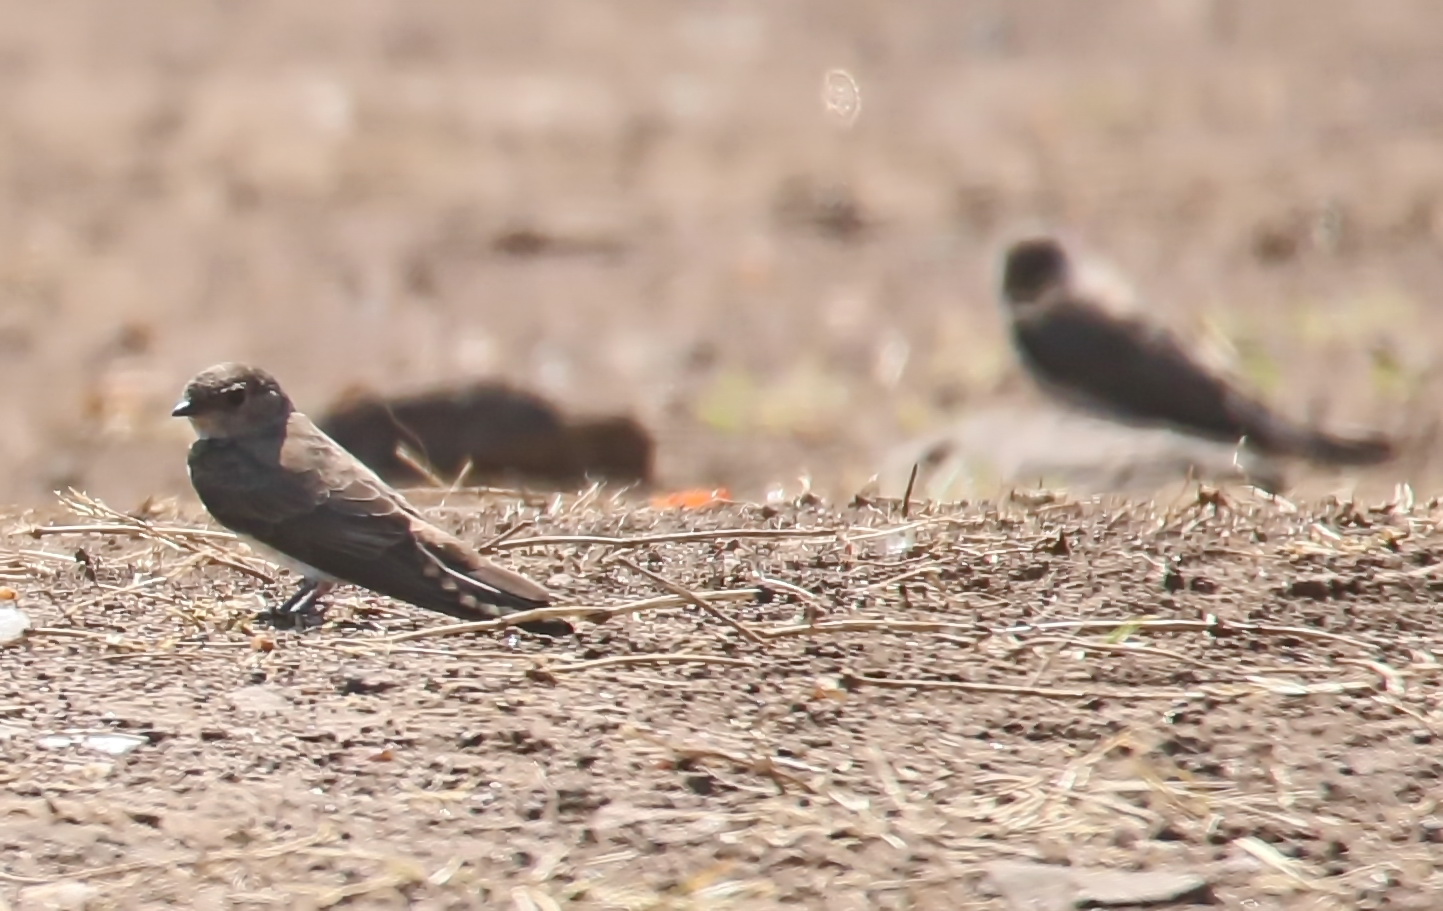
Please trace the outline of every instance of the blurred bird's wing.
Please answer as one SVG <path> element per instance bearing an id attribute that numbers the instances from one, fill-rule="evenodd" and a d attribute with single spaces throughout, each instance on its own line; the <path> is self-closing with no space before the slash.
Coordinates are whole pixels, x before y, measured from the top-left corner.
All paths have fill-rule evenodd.
<path id="1" fill-rule="evenodd" d="M 1020 354 L 1041 380 L 1064 397 L 1073 398 L 1123 419 L 1171 423 L 1198 434 L 1233 441 L 1247 433 L 1246 421 L 1239 420 L 1238 410 L 1260 408 L 1223 378 L 1208 370 L 1168 332 L 1143 322 L 1115 316 L 1085 302 L 1061 301 L 1016 316 L 1013 327 Z"/>

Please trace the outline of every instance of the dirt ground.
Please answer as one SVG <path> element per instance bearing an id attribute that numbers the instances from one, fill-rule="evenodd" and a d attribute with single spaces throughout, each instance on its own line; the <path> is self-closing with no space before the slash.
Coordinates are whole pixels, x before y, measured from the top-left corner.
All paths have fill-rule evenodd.
<path id="1" fill-rule="evenodd" d="M 1434 455 L 1443 278 L 1443 11 L 1434 0 L 999 0 L 663 2 L 401 0 L 0 2 L 0 499 L 38 510 L 12 520 L 0 570 L 39 629 L 0 656 L 0 909 L 153 907 L 1056 908 L 1097 897 L 1098 887 L 1057 872 L 1175 870 L 1208 883 L 1186 900 L 1242 909 L 1436 908 L 1443 825 L 1437 804 L 1439 461 Z M 205 527 L 183 475 L 190 430 L 166 415 L 189 374 L 224 358 L 264 364 L 312 414 L 358 384 L 395 393 L 462 379 L 501 377 L 583 413 L 631 413 L 656 434 L 660 487 L 726 486 L 743 505 L 655 513 L 638 497 L 451 499 L 435 513 L 478 545 L 519 526 L 498 552 L 576 605 L 635 608 L 560 641 L 443 631 L 443 621 L 348 591 L 322 630 L 274 633 L 248 618 L 291 583 Z M 996 253 L 1012 234 L 1053 229 L 1114 265 L 1160 317 L 1215 343 L 1264 395 L 1294 414 L 1404 434 L 1408 457 L 1367 475 L 1294 474 L 1296 509 L 1231 486 L 1218 513 L 1181 481 L 1132 502 L 1011 501 L 1005 466 L 927 489 L 972 505 L 849 504 L 857 490 L 901 491 L 917 445 L 954 429 L 1015 471 L 1093 446 L 1047 412 L 1012 363 L 992 292 Z M 675 597 L 623 558 L 707 597 L 755 638 Z M 76 518 L 52 492 L 69 484 L 123 512 Z M 1152 444 L 1112 440 L 1078 459 L 1154 460 Z M 155 524 L 187 530 L 157 546 L 126 517 L 146 503 Z M 28 527 L 57 522 L 91 530 L 30 537 Z"/>
<path id="2" fill-rule="evenodd" d="M 7 649 L 0 713 L 0 894 L 15 908 L 385 908 L 1073 908 L 1038 885 L 998 896 L 996 862 L 1042 861 L 1044 870 L 1168 871 L 1200 877 L 1201 888 L 1168 905 L 1263 909 L 1434 908 L 1443 883 L 1438 748 L 1443 537 L 1438 504 L 1312 507 L 1243 501 L 1137 506 L 1060 502 L 901 510 L 898 503 L 720 505 L 692 512 L 618 511 L 571 498 L 528 507 L 504 498 L 433 506 L 437 518 L 479 543 L 522 524 L 498 546 L 498 558 L 548 583 L 579 618 L 574 639 L 550 640 L 447 627 L 437 618 L 344 591 L 334 599 L 324 628 L 279 632 L 254 619 L 262 596 L 281 597 L 290 581 L 258 582 L 270 569 L 163 508 L 141 522 L 119 514 L 33 515 L 14 521 L 4 575 L 37 626 L 24 647 Z M 641 570 L 706 596 L 716 617 L 680 600 Z"/>

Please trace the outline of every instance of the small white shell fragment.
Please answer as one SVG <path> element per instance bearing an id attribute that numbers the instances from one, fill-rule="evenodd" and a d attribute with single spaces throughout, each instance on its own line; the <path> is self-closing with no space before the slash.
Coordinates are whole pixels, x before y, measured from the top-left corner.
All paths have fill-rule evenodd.
<path id="1" fill-rule="evenodd" d="M 37 742 L 39 746 L 45 749 L 62 749 L 73 746 L 82 746 L 88 749 L 114 756 L 125 755 L 148 742 L 147 738 L 136 735 L 114 732 L 86 734 L 75 733 L 65 734 L 53 734 L 40 737 Z"/>
<path id="2" fill-rule="evenodd" d="M 21 641 L 31 627 L 30 617 L 22 610 L 16 607 L 0 606 L 0 646 L 11 645 Z"/>

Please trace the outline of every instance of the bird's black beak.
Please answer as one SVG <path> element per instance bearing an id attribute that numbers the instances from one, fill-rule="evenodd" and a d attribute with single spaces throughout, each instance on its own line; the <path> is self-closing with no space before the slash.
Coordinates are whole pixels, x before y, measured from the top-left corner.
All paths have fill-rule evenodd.
<path id="1" fill-rule="evenodd" d="M 183 399 L 172 408 L 171 417 L 191 417 L 195 412 L 195 408 L 193 403 L 187 399 Z"/>

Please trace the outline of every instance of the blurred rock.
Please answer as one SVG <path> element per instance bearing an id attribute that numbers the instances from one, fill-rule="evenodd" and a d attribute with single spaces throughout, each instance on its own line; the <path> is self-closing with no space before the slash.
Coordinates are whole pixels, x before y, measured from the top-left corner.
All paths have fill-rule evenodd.
<path id="1" fill-rule="evenodd" d="M 1031 911 L 1063 911 L 1083 907 L 1180 905 L 1213 904 L 1208 878 L 1194 872 L 1161 870 L 1131 871 L 1084 868 L 1016 861 L 996 861 L 986 866 L 989 884 L 1015 909 Z"/>
<path id="2" fill-rule="evenodd" d="M 871 225 L 862 205 L 851 187 L 841 182 L 819 180 L 794 174 L 780 183 L 773 202 L 773 217 L 777 223 L 795 229 L 809 230 L 828 239 L 845 242 L 859 239 Z"/>
<path id="3" fill-rule="evenodd" d="M 80 911 L 98 906 L 101 889 L 90 884 L 72 880 L 61 881 L 28 887 L 19 890 L 17 909 L 21 911 Z"/>
<path id="4" fill-rule="evenodd" d="M 490 245 L 495 252 L 515 257 L 558 256 L 619 256 L 628 249 L 628 236 L 635 231 L 621 213 L 603 210 L 573 210 L 569 209 L 526 213 L 509 218 L 492 236 Z"/>
<path id="5" fill-rule="evenodd" d="M 929 436 L 900 445 L 887 456 L 878 487 L 883 496 L 901 496 L 914 463 L 919 467 L 914 495 L 920 498 L 947 500 L 995 494 L 1000 485 L 1061 486 L 1076 494 L 1126 493 L 1148 495 L 1189 479 L 1210 482 L 1247 482 L 1274 491 L 1285 482 L 1272 463 L 1229 446 L 1162 429 L 1136 428 L 1060 409 L 1018 410 L 1000 407 L 972 412 L 952 425 Z"/>
<path id="6" fill-rule="evenodd" d="M 569 418 L 543 397 L 498 382 L 482 381 L 463 386 L 433 390 L 388 399 L 364 390 L 349 392 L 318 421 L 321 428 L 389 482 L 404 486 L 423 485 L 431 480 L 397 451 L 403 447 L 438 477 L 450 482 L 466 471 L 465 483 L 490 483 L 512 480 L 571 487 L 596 479 L 622 483 L 648 483 L 652 475 L 654 444 L 650 434 L 631 417 Z"/>
<path id="7" fill-rule="evenodd" d="M 584 476 L 605 477 L 612 480 L 631 483 L 646 483 L 651 480 L 654 444 L 646 430 L 632 418 L 623 415 L 590 419 L 574 419 L 568 423 L 567 432 L 573 470 Z"/>

